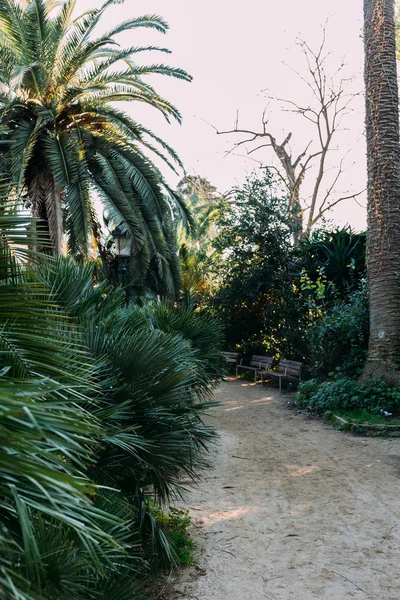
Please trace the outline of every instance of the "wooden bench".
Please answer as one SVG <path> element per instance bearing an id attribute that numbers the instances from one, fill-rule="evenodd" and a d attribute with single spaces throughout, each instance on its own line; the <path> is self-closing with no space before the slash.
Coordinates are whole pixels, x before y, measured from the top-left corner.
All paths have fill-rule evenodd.
<path id="1" fill-rule="evenodd" d="M 279 393 L 281 393 L 282 379 L 292 379 L 297 381 L 301 381 L 301 371 L 303 364 L 300 362 L 283 359 L 279 361 L 279 362 L 275 370 L 269 370 L 262 372 L 261 378 L 263 382 L 265 377 L 277 378 L 279 382 Z"/>
<path id="2" fill-rule="evenodd" d="M 260 373 L 262 381 L 262 373 L 272 368 L 273 363 L 273 359 L 272 357 L 257 355 L 252 355 L 250 360 L 242 358 L 240 359 L 240 363 L 236 365 L 236 375 L 238 378 L 238 370 L 241 369 L 250 370 L 254 371 L 255 381 L 256 383 L 257 379 L 257 374 Z M 244 361 L 249 363 L 244 365 Z"/>
<path id="3" fill-rule="evenodd" d="M 225 363 L 237 365 L 240 359 L 241 355 L 241 353 L 237 352 L 221 352 L 222 357 Z"/>

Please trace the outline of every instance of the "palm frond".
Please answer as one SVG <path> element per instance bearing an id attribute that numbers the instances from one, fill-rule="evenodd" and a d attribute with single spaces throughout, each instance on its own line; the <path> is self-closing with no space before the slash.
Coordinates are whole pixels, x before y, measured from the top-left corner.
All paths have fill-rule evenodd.
<path id="1" fill-rule="evenodd" d="M 169 26 L 160 16 L 150 14 L 127 20 L 103 34 L 97 30 L 106 12 L 117 0 L 108 0 L 99 7 L 75 17 L 76 0 L 66 0 L 59 4 L 45 0 L 0 0 L 0 27 L 3 33 L 0 43 L 0 89 L 0 142 L 5 150 L 6 165 L 11 164 L 12 185 L 19 191 L 28 190 L 27 204 L 43 223 L 54 255 L 60 254 L 62 233 L 66 233 L 69 249 L 79 257 L 88 255 L 96 220 L 95 191 L 100 192 L 100 196 L 115 225 L 121 224 L 129 234 L 133 248 L 130 276 L 142 288 L 152 279 L 169 295 L 178 295 L 179 277 L 171 236 L 175 235 L 175 219 L 190 221 L 189 213 L 173 193 L 165 187 L 163 176 L 148 157 L 160 158 L 175 172 L 183 166 L 176 152 L 152 130 L 137 122 L 115 106 L 117 102 L 141 102 L 160 112 L 168 120 L 181 120 L 180 112 L 170 101 L 160 95 L 152 84 L 152 76 L 172 77 L 188 81 L 190 77 L 183 69 L 156 62 L 138 66 L 134 57 L 143 52 L 169 52 L 166 48 L 150 45 L 122 47 L 117 39 L 119 33 L 145 27 L 165 34 Z"/>

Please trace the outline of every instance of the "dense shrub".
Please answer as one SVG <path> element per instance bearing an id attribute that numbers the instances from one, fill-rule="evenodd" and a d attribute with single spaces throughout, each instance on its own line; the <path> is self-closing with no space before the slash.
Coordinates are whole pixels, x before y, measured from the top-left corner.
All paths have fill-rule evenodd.
<path id="1" fill-rule="evenodd" d="M 157 303 L 126 308 L 123 291 L 106 283 L 93 284 L 94 266 L 69 259 L 46 259 L 18 262 L 3 236 L 0 248 L 0 319 L 2 346 L 0 365 L 0 448 L 5 456 L 0 471 L 0 494 L 4 502 L 0 517 L 0 597 L 9 600 L 83 600 L 94 599 L 140 600 L 154 566 L 152 556 L 157 552 L 157 565 L 168 569 L 179 560 L 189 560 L 188 546 L 178 553 L 187 520 L 177 513 L 168 524 L 157 522 L 146 501 L 162 502 L 180 492 L 182 477 L 195 480 L 199 470 L 207 465 L 203 454 L 215 431 L 203 423 L 202 413 L 218 377 L 220 330 L 210 319 L 192 311 Z M 0 215 L 0 231 L 14 221 Z"/>
<path id="2" fill-rule="evenodd" d="M 306 274 L 310 281 L 315 283 L 323 275 L 325 282 L 325 301 L 334 302 L 338 298 L 344 299 L 357 288 L 361 280 L 365 277 L 366 267 L 365 255 L 366 251 L 366 233 L 354 233 L 350 227 L 331 230 L 319 229 L 314 231 L 308 236 L 302 238 L 295 251 L 297 268 Z"/>
<path id="3" fill-rule="evenodd" d="M 309 352 L 309 361 L 313 372 L 318 375 L 329 376 L 335 373 L 347 376 L 354 376 L 359 373 L 367 352 L 369 328 L 368 301 L 366 285 L 362 284 L 360 288 L 355 291 L 345 301 L 340 301 L 314 321 L 307 333 L 307 337 Z"/>
<path id="4" fill-rule="evenodd" d="M 358 384 L 355 380 L 348 378 L 340 378 L 333 381 L 321 383 L 315 379 L 311 380 L 300 385 L 299 392 L 297 399 L 300 406 L 314 412 L 322 414 L 326 411 L 364 409 L 371 413 L 375 414 L 383 410 L 394 412 L 400 411 L 400 384 L 394 388 L 390 388 L 383 380 L 374 380 L 367 386 Z"/>

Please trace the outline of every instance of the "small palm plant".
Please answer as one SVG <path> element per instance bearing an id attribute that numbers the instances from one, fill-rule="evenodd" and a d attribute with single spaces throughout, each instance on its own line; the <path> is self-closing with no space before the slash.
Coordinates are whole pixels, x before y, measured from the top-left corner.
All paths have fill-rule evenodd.
<path id="1" fill-rule="evenodd" d="M 126 308 L 122 289 L 94 281 L 94 265 L 65 258 L 44 257 L 31 249 L 43 243 L 32 218 L 2 203 L 0 211 L 0 597 L 12 600 L 112 600 L 142 600 L 152 555 L 157 552 L 159 564 L 170 565 L 176 560 L 170 541 L 148 508 L 147 498 L 162 502 L 181 491 L 182 476 L 195 480 L 198 470 L 205 467 L 204 452 L 215 432 L 204 424 L 201 417 L 218 376 L 217 365 L 221 332 L 209 318 L 160 303 Z"/>
<path id="2" fill-rule="evenodd" d="M 97 397 L 96 374 L 99 367 L 86 350 L 79 330 L 57 304 L 48 289 L 33 273 L 33 256 L 29 247 L 37 241 L 37 234 L 30 235 L 32 220 L 2 205 L 0 217 L 0 524 L 0 598 L 16 600 L 47 600 L 54 598 L 80 600 L 91 597 L 102 581 L 115 577 L 126 578 L 127 566 L 139 568 L 141 562 L 137 533 L 129 524 L 129 517 L 123 519 L 101 501 L 102 493 L 98 485 L 88 478 L 88 471 L 96 456 L 96 449 L 105 432 L 101 422 L 87 407 Z M 134 598 L 134 576 L 130 571 L 131 595 L 124 597 Z"/>
<path id="3" fill-rule="evenodd" d="M 66 312 L 75 317 L 85 344 L 94 360 L 101 360 L 103 365 L 97 381 L 102 392 L 96 405 L 87 409 L 95 412 L 107 431 L 97 465 L 91 475 L 103 484 L 121 489 L 143 509 L 142 501 L 148 493 L 160 500 L 168 499 L 179 489 L 182 474 L 195 479 L 197 471 L 204 466 L 203 450 L 214 435 L 213 430 L 203 424 L 201 415 L 209 405 L 207 401 L 222 372 L 220 357 L 221 327 L 211 319 L 188 309 L 172 307 L 166 303 L 147 303 L 143 306 L 124 307 L 121 289 L 112 290 L 105 282 L 93 286 L 94 264 L 77 265 L 72 259 L 60 258 L 55 262 L 41 262 L 38 267 L 42 283 L 46 283 Z"/>

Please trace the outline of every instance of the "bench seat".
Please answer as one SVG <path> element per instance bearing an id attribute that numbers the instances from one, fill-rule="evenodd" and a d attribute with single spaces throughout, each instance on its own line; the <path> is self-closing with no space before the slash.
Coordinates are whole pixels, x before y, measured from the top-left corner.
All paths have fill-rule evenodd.
<path id="1" fill-rule="evenodd" d="M 262 373 L 266 372 L 267 370 L 272 368 L 273 362 L 273 358 L 271 357 L 259 355 L 254 355 L 249 359 L 241 358 L 239 363 L 236 366 L 236 375 L 238 378 L 238 370 L 242 369 L 254 371 L 255 383 L 257 380 L 257 375 L 259 372 L 262 381 Z"/>
<path id="2" fill-rule="evenodd" d="M 279 361 L 279 362 L 275 370 L 269 369 L 261 374 L 262 382 L 265 378 L 269 377 L 278 379 L 279 383 L 279 393 L 281 393 L 282 383 L 282 379 L 290 379 L 294 380 L 301 381 L 301 371 L 303 364 L 300 362 L 283 359 Z"/>
<path id="3" fill-rule="evenodd" d="M 240 359 L 241 355 L 241 353 L 237 352 L 227 352 L 223 351 L 225 352 L 221 352 L 222 357 L 225 363 L 237 365 Z"/>

